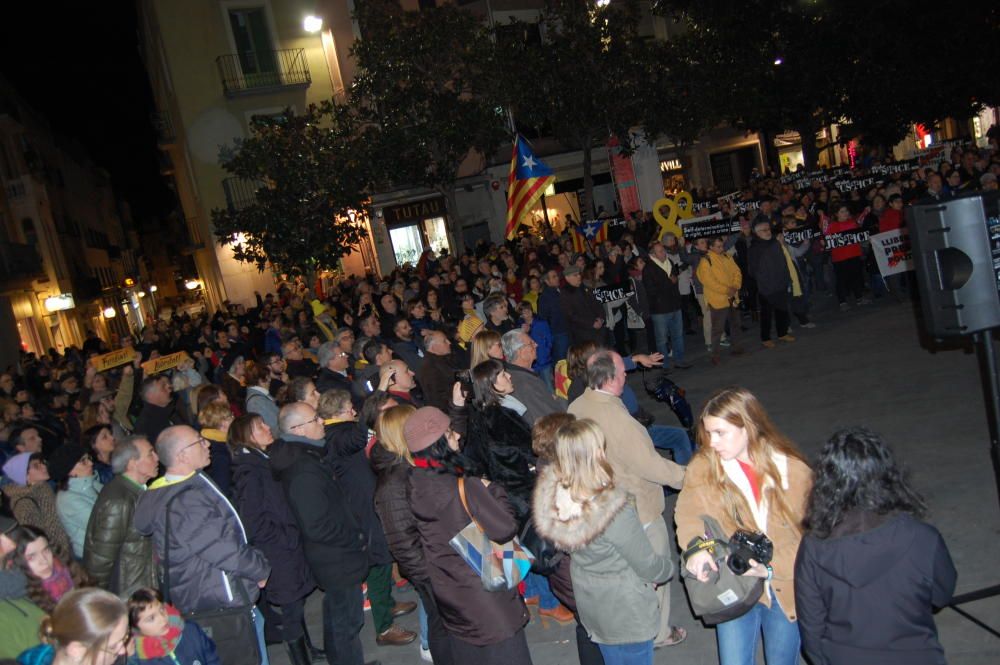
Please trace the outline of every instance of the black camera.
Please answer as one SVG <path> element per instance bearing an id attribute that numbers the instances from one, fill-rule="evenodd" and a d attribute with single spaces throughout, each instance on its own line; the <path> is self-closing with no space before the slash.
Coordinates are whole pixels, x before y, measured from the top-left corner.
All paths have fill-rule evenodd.
<path id="1" fill-rule="evenodd" d="M 473 385 L 470 370 L 459 370 L 454 373 L 454 380 L 460 384 L 460 388 L 465 398 L 468 399 L 473 396 Z"/>
<path id="2" fill-rule="evenodd" d="M 765 534 L 739 529 L 734 532 L 729 542 L 730 553 L 727 560 L 727 564 L 731 571 L 738 575 L 742 575 L 750 569 L 750 563 L 751 559 L 762 565 L 770 564 L 773 554 L 773 543 Z"/>

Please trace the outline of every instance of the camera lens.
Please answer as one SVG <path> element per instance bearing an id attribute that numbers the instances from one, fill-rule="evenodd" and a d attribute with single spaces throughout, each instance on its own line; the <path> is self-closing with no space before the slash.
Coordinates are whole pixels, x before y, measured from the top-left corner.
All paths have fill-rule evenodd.
<path id="1" fill-rule="evenodd" d="M 748 571 L 750 567 L 747 559 L 746 559 L 739 553 L 734 552 L 728 557 L 727 564 L 734 573 L 738 575 L 742 575 Z"/>

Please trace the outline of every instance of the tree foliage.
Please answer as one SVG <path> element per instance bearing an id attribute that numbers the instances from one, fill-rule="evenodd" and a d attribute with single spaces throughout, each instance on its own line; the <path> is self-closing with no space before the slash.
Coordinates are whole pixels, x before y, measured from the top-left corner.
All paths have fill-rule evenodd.
<path id="1" fill-rule="evenodd" d="M 308 271 L 336 268 L 339 259 L 353 250 L 365 238 L 363 227 L 348 216 L 364 209 L 368 197 L 370 178 L 367 161 L 359 139 L 359 127 L 354 113 L 346 106 L 325 102 L 318 105 L 311 105 L 300 115 L 288 110 L 277 116 L 258 116 L 251 121 L 250 136 L 221 154 L 221 165 L 245 186 L 256 190 L 255 200 L 246 205 L 213 210 L 212 217 L 217 239 L 221 244 L 231 246 L 237 260 L 254 263 L 262 273 L 269 262 L 279 271 L 287 271 L 295 267 Z"/>
<path id="2" fill-rule="evenodd" d="M 381 189 L 420 185 L 437 191 L 448 198 L 450 232 L 454 244 L 461 244 L 461 225 L 455 204 L 454 187 L 461 165 L 471 154 L 481 160 L 492 155 L 507 136 L 502 113 L 485 92 L 481 81 L 488 75 L 485 55 L 490 49 L 489 33 L 476 16 L 451 4 L 418 11 L 404 11 L 396 0 L 368 0 L 358 5 L 355 15 L 363 37 L 351 49 L 358 67 L 351 91 L 351 103 L 364 123 L 362 138 Z"/>

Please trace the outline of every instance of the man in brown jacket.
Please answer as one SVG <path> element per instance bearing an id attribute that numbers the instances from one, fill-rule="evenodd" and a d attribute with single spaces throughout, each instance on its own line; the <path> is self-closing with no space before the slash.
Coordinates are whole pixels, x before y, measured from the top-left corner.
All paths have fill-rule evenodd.
<path id="1" fill-rule="evenodd" d="M 626 382 L 626 372 L 621 356 L 613 351 L 600 350 L 588 359 L 587 370 L 588 387 L 582 395 L 570 404 L 568 412 L 580 418 L 588 418 L 596 422 L 605 434 L 607 458 L 613 468 L 616 484 L 635 497 L 637 511 L 653 548 L 659 555 L 669 551 L 670 543 L 666 524 L 663 517 L 664 506 L 663 485 L 679 489 L 683 483 L 685 468 L 657 454 L 646 428 L 629 414 L 620 397 Z M 657 590 L 660 602 L 661 616 L 659 633 L 654 641 L 655 646 L 670 646 L 683 640 L 686 635 L 685 629 L 670 626 L 669 586 L 664 584 Z"/>

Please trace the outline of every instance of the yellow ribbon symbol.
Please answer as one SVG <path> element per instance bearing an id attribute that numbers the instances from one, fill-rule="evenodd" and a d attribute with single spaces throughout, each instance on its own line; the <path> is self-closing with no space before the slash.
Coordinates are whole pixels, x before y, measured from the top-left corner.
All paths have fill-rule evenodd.
<path id="1" fill-rule="evenodd" d="M 660 199 L 654 204 L 653 213 L 654 217 L 661 229 L 657 239 L 661 239 L 664 234 L 668 232 L 672 233 L 679 238 L 684 235 L 677 219 L 684 219 L 693 217 L 693 198 L 689 192 L 681 191 L 676 194 L 674 198 L 666 197 Z M 668 216 L 664 217 L 660 210 L 665 207 L 669 210 Z M 684 201 L 684 208 L 679 204 Z"/>

